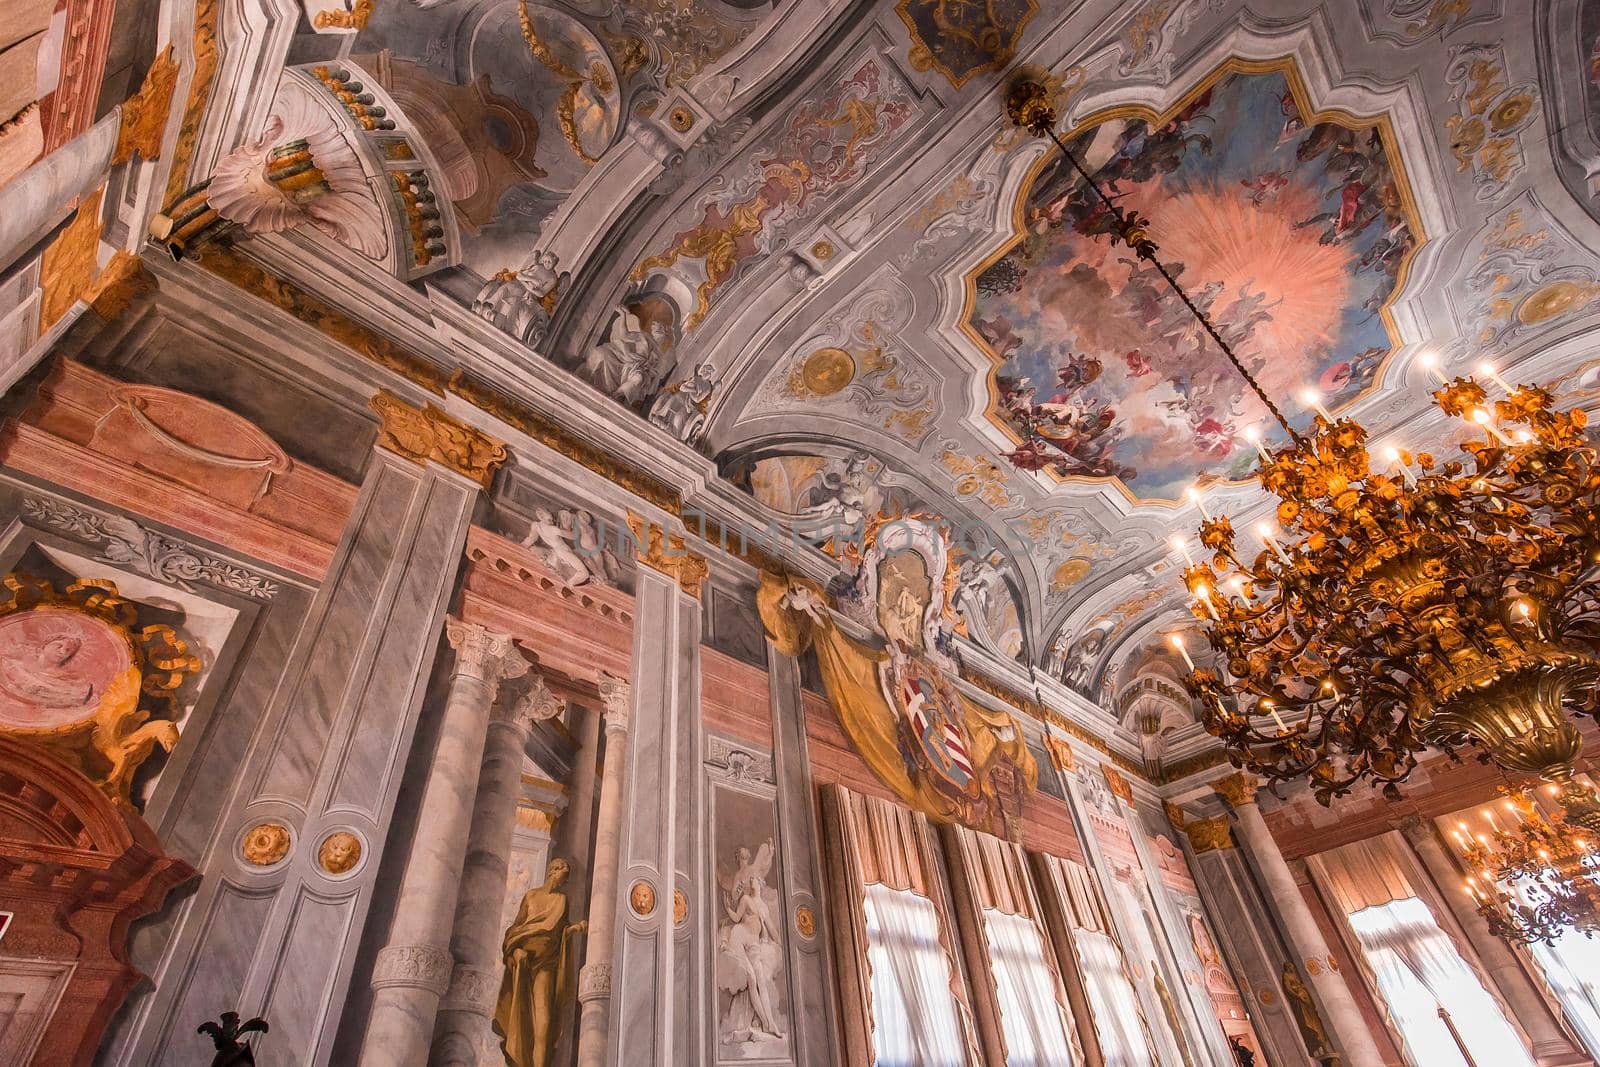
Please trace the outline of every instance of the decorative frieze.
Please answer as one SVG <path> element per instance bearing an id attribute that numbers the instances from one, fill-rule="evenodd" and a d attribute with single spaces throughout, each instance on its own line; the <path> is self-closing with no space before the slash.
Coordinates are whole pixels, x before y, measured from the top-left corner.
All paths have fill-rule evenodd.
<path id="1" fill-rule="evenodd" d="M 448 990 L 454 965 L 452 956 L 447 949 L 430 945 L 402 945 L 386 947 L 378 953 L 373 969 L 372 988 L 407 987 L 430 990 L 442 997 Z"/>
<path id="2" fill-rule="evenodd" d="M 721 735 L 708 734 L 706 764 L 720 772 L 720 776 L 730 781 L 771 785 L 776 783 L 773 759 L 770 753 L 759 752 Z"/>
<path id="3" fill-rule="evenodd" d="M 101 515 L 62 501 L 29 497 L 23 501 L 24 516 L 52 530 L 98 548 L 100 561 L 119 565 L 143 576 L 190 591 L 197 581 L 256 599 L 272 599 L 278 591 L 277 583 L 242 567 L 223 561 L 145 527 L 126 517 Z"/>

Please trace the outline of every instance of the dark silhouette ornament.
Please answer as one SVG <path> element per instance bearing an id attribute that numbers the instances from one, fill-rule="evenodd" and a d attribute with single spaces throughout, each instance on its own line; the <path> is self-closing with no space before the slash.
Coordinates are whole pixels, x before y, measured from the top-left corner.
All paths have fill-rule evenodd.
<path id="1" fill-rule="evenodd" d="M 221 1013 L 220 1020 L 203 1022 L 197 1029 L 197 1033 L 209 1035 L 217 1051 L 210 1067 L 254 1067 L 253 1046 L 244 1040 L 251 1033 L 265 1034 L 268 1030 L 268 1023 L 260 1017 L 255 1017 L 240 1023 L 238 1012 L 229 1011 Z"/>

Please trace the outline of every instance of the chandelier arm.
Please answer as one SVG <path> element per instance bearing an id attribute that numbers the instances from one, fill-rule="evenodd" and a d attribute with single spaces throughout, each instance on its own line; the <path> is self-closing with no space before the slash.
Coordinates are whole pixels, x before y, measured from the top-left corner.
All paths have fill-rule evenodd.
<path id="1" fill-rule="evenodd" d="M 1286 433 L 1297 448 L 1304 447 L 1306 443 L 1244 365 L 1204 312 L 1197 306 L 1167 267 L 1156 256 L 1157 247 L 1137 215 L 1125 212 L 1109 196 L 1069 149 L 1053 125 L 1046 130 L 1047 135 L 1112 215 L 1117 225 L 1116 236 L 1140 258 L 1154 266 L 1171 288 Z"/>

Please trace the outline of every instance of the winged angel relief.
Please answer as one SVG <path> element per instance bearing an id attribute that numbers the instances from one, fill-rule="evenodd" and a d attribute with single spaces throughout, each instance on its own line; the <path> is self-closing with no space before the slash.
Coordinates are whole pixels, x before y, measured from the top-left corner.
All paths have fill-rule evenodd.
<path id="1" fill-rule="evenodd" d="M 736 850 L 734 871 L 719 879 L 722 891 L 722 915 L 719 922 L 716 971 L 718 988 L 731 997 L 720 1017 L 719 1040 L 725 1046 L 736 1046 L 755 1054 L 764 1054 L 770 1045 L 783 1041 L 787 1028 L 777 981 L 783 958 L 779 932 L 777 891 L 766 882 L 774 861 L 773 841 L 769 838 L 753 853 L 743 845 Z"/>
<path id="2" fill-rule="evenodd" d="M 831 703 L 848 738 L 875 774 L 907 803 L 939 821 L 953 821 L 1014 838 L 1019 831 L 1025 796 L 1037 784 L 1037 767 L 1014 718 L 1003 712 L 992 712 L 965 699 L 954 685 L 959 668 L 949 653 L 959 578 L 943 531 L 931 523 L 899 518 L 869 532 L 864 553 L 834 591 L 840 614 L 875 631 L 877 641 L 863 644 L 842 632 L 820 590 L 802 580 L 764 573 L 758 601 L 766 630 L 781 650 L 794 656 L 814 647 Z"/>

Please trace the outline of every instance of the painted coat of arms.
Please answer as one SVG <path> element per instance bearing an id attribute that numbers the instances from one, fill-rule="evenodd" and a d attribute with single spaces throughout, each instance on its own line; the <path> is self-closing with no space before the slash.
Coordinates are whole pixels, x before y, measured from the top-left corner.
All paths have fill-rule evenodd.
<path id="1" fill-rule="evenodd" d="M 900 749 L 908 774 L 921 777 L 963 809 L 981 798 L 982 793 L 959 695 L 953 691 L 943 674 L 921 657 L 893 651 L 878 667 L 886 701 L 899 714 L 898 727 Z"/>
<path id="2" fill-rule="evenodd" d="M 1036 0 L 900 0 L 896 10 L 906 25 L 913 43 L 909 61 L 916 70 L 939 70 L 957 89 L 978 72 L 1001 69 L 1012 57 L 1025 27 L 1038 10 Z"/>

